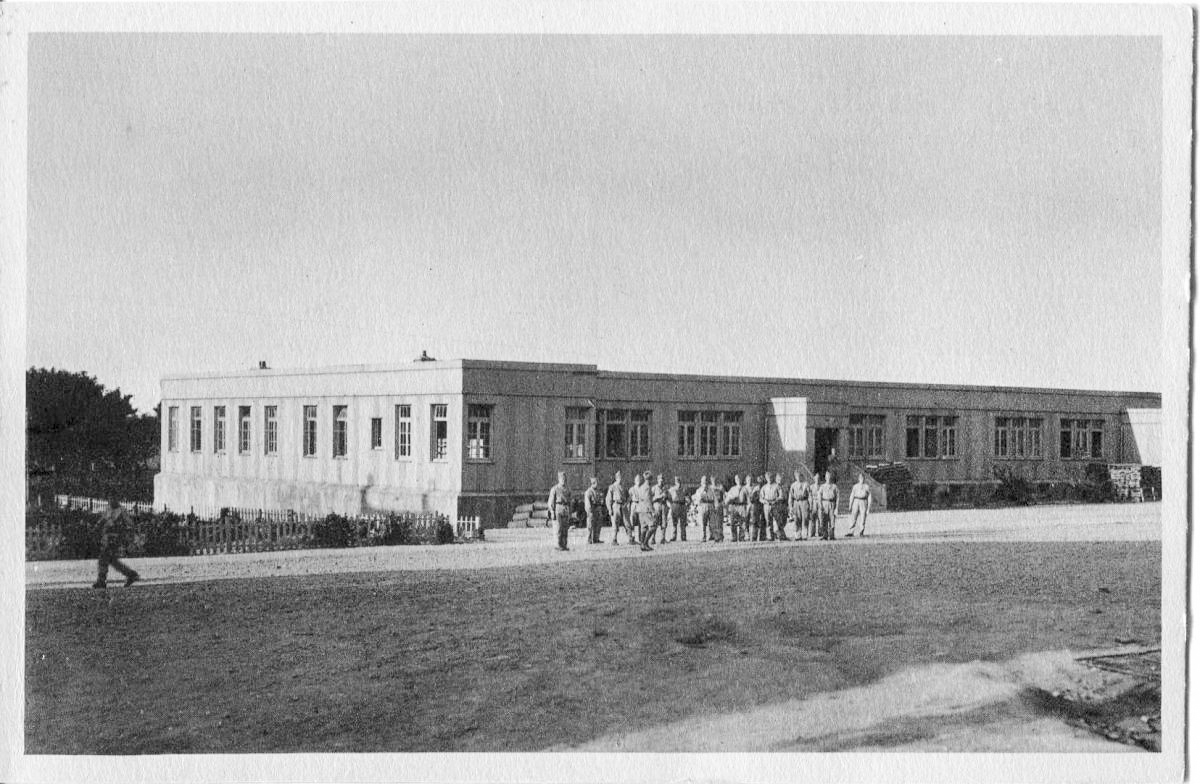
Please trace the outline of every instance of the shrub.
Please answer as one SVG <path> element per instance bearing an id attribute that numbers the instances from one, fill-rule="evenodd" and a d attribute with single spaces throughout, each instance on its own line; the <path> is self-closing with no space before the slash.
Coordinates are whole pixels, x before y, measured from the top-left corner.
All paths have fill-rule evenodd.
<path id="1" fill-rule="evenodd" d="M 1033 484 L 1026 478 L 1011 468 L 1001 466 L 993 469 L 994 476 L 1001 483 L 995 489 L 993 497 L 995 501 L 1010 505 L 1027 505 L 1033 502 L 1035 491 Z"/>
<path id="2" fill-rule="evenodd" d="M 356 526 L 351 520 L 331 512 L 325 519 L 314 524 L 312 530 L 312 544 L 316 547 L 341 548 L 352 546 L 356 539 Z"/>

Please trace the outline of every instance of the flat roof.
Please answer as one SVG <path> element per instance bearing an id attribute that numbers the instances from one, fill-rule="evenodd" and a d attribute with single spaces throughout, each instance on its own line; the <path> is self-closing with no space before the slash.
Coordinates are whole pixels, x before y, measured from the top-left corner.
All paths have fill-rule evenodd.
<path id="1" fill-rule="evenodd" d="M 450 359 L 446 360 L 416 360 L 403 363 L 344 365 L 310 368 L 252 368 L 228 371 L 217 371 L 164 375 L 161 381 L 269 376 L 305 376 L 368 373 L 414 372 L 426 370 L 475 369 L 588 374 L 604 379 L 614 379 L 762 384 L 797 384 L 876 389 L 914 389 L 948 391 L 987 391 L 1008 393 L 1081 394 L 1104 396 L 1143 396 L 1161 398 L 1160 392 L 984 385 L 850 380 L 665 373 L 601 370 L 593 364 L 555 363 L 476 359 Z"/>

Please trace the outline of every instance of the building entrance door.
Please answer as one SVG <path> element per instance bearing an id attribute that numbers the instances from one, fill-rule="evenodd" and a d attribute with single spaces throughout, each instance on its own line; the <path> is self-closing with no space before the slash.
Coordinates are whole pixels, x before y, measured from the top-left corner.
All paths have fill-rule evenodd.
<path id="1" fill-rule="evenodd" d="M 836 450 L 838 443 L 839 428 L 816 428 L 814 432 L 814 453 L 813 460 L 815 473 L 822 476 L 836 459 Z"/>

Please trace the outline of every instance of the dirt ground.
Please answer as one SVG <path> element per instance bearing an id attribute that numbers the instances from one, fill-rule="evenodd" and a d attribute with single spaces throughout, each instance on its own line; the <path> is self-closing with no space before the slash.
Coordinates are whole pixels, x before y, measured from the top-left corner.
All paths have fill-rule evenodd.
<path id="1" fill-rule="evenodd" d="M 343 751 L 518 751 L 577 747 L 661 750 L 664 736 L 681 750 L 901 748 L 994 748 L 983 743 L 994 729 L 1010 722 L 1009 750 L 1078 749 L 1105 742 L 1061 721 L 1053 709 L 1028 699 L 1028 683 L 1049 683 L 1072 667 L 1069 652 L 1113 647 L 1115 639 L 1151 645 L 1159 639 L 1160 545 L 1157 541 L 1080 542 L 893 541 L 883 546 L 781 544 L 689 551 L 684 557 L 598 558 L 484 569 L 388 571 L 163 583 L 102 592 L 76 588 L 28 591 L 26 613 L 26 752 L 37 754 Z M 924 700 L 890 715 L 888 695 Z M 961 736 L 963 716 L 986 731 Z"/>

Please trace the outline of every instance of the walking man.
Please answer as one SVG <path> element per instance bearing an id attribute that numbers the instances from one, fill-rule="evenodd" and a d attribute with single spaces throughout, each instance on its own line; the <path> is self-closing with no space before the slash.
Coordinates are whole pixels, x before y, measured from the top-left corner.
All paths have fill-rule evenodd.
<path id="1" fill-rule="evenodd" d="M 116 499 L 110 499 L 108 508 L 100 516 L 100 549 L 97 579 L 92 588 L 101 589 L 107 588 L 107 574 L 110 566 L 125 576 L 125 586 L 129 587 L 135 582 L 141 579 L 138 573 L 124 564 L 117 555 L 120 543 L 127 533 L 130 525 L 130 519 L 127 513 Z"/>
<path id="2" fill-rule="evenodd" d="M 634 541 L 632 531 L 629 526 L 629 520 L 626 514 L 627 493 L 622 483 L 622 473 L 618 470 L 614 475 L 614 481 L 608 488 L 606 496 L 606 502 L 610 518 L 614 529 L 612 545 L 618 545 L 618 533 L 621 528 L 625 529 L 631 543 Z"/>
<path id="3" fill-rule="evenodd" d="M 568 535 L 570 524 L 570 516 L 571 498 L 565 482 L 565 473 L 560 471 L 557 475 L 558 480 L 557 484 L 551 488 L 548 499 L 547 504 L 551 514 L 556 523 L 557 541 L 557 550 L 562 551 L 568 551 Z"/>
<path id="4" fill-rule="evenodd" d="M 850 507 L 851 525 L 847 538 L 855 536 L 856 525 L 858 528 L 858 534 L 861 538 L 866 535 L 865 528 L 872 501 L 872 495 L 864 474 L 860 472 L 858 476 L 858 481 L 853 487 L 851 491 Z"/>
<path id="5" fill-rule="evenodd" d="M 667 491 L 669 502 L 672 530 L 671 541 L 675 541 L 678 535 L 679 541 L 686 541 L 687 523 L 687 497 L 682 487 L 680 478 L 676 476 L 673 484 Z"/>
<path id="6" fill-rule="evenodd" d="M 589 479 L 589 486 L 584 495 L 584 503 L 588 532 L 588 544 L 596 544 L 601 543 L 600 533 L 601 519 L 601 496 L 598 486 L 598 479 L 594 476 Z"/>
<path id="7" fill-rule="evenodd" d="M 822 538 L 831 541 L 836 539 L 836 519 L 839 494 L 837 486 L 833 481 L 831 472 L 826 472 L 825 481 L 820 488 Z"/>
<path id="8" fill-rule="evenodd" d="M 810 520 L 809 511 L 809 486 L 801 477 L 801 471 L 797 469 L 794 473 L 794 482 L 790 485 L 788 502 L 791 513 L 795 522 L 796 540 L 800 541 L 812 535 L 808 529 Z"/>

